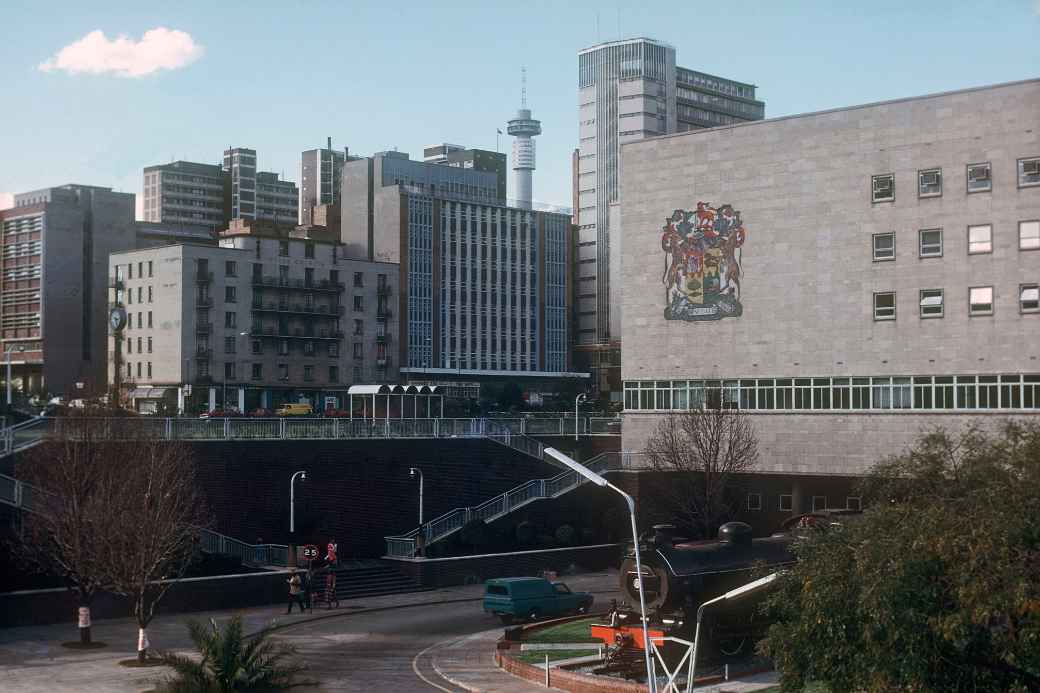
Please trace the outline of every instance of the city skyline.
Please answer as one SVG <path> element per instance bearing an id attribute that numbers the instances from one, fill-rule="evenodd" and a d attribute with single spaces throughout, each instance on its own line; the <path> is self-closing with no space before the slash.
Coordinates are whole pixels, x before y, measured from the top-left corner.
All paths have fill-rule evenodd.
<path id="1" fill-rule="evenodd" d="M 572 151 L 577 145 L 577 52 L 617 37 L 648 36 L 674 45 L 689 68 L 757 84 L 767 118 L 1034 77 L 1038 62 L 1032 38 L 1040 20 L 1040 6 L 1028 0 L 1008 0 L 986 7 L 952 7 L 939 18 L 893 3 L 876 5 L 872 16 L 819 3 L 797 3 L 786 8 L 657 6 L 644 11 L 588 4 L 559 8 L 544 4 L 513 18 L 506 8 L 461 4 L 448 8 L 317 5 L 293 14 L 243 16 L 231 7 L 194 6 L 160 10 L 113 2 L 103 8 L 66 7 L 60 26 L 25 2 L 8 8 L 8 26 L 22 28 L 0 47 L 5 86 L 24 100 L 20 109 L 8 109 L 0 138 L 6 161 L 0 172 L 0 208 L 9 206 L 12 193 L 72 182 L 108 186 L 141 196 L 143 167 L 179 159 L 213 164 L 228 147 L 255 147 L 261 167 L 299 184 L 300 152 L 323 146 L 327 137 L 361 156 L 396 148 L 420 160 L 422 146 L 443 140 L 508 153 L 511 145 L 504 126 L 520 104 L 520 69 L 527 66 L 529 105 L 544 124 L 534 188 L 536 201 L 570 205 Z M 438 38 L 466 23 L 511 27 L 455 42 Z M 922 61 L 919 48 L 927 43 L 937 47 L 934 60 Z M 806 41 L 806 17 L 812 18 L 814 35 Z"/>

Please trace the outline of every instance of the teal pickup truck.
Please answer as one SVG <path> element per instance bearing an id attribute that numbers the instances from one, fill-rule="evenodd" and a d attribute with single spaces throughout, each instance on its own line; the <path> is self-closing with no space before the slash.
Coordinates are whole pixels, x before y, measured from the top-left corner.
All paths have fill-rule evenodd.
<path id="1" fill-rule="evenodd" d="M 593 595 L 583 592 L 572 592 L 564 583 L 554 583 L 542 578 L 499 578 L 487 580 L 483 607 L 484 611 L 496 615 L 507 625 L 519 618 L 534 620 L 541 618 L 586 613 L 591 609 L 593 602 Z"/>

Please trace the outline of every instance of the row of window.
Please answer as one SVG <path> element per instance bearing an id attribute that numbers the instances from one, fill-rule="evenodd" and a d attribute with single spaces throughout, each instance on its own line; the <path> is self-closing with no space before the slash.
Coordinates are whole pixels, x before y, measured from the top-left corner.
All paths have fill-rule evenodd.
<path id="1" fill-rule="evenodd" d="M 968 289 L 968 315 L 973 316 L 985 316 L 994 314 L 994 290 L 992 286 L 977 286 Z M 944 316 L 945 297 L 944 289 L 920 289 L 918 298 L 919 318 L 940 318 Z M 896 291 L 875 292 L 873 296 L 873 316 L 876 321 L 896 320 Z M 1040 284 L 1035 283 L 1019 284 L 1017 296 L 1019 312 L 1024 314 L 1033 313 L 1040 313 Z"/>
<path id="2" fill-rule="evenodd" d="M 153 324 L 152 311 L 138 312 L 136 314 L 137 329 L 147 328 L 152 328 Z M 127 316 L 126 329 L 133 329 L 134 325 L 134 313 L 130 312 L 127 312 Z M 148 318 L 146 323 L 144 319 L 145 315 Z"/>
<path id="3" fill-rule="evenodd" d="M 1040 409 L 1040 374 L 1004 375 L 827 377 L 701 380 L 624 381 L 625 411 L 682 411 L 707 407 L 750 410 L 928 410 Z"/>
<path id="4" fill-rule="evenodd" d="M 763 497 L 761 493 L 748 493 L 744 508 L 749 511 L 760 511 L 764 509 L 763 502 Z M 790 513 L 793 509 L 793 494 L 779 494 L 777 498 L 776 510 Z M 817 511 L 836 508 L 828 505 L 828 496 L 813 496 L 812 497 L 812 511 Z M 861 498 L 857 496 L 847 496 L 844 501 L 844 508 L 850 510 L 862 510 Z"/>
<path id="5" fill-rule="evenodd" d="M 988 192 L 992 190 L 992 168 L 990 162 L 969 163 L 966 167 L 966 193 Z M 940 197 L 943 192 L 943 174 L 941 168 L 921 169 L 917 174 L 917 193 L 919 198 Z M 1031 157 L 1016 160 L 1016 176 L 1019 188 L 1040 185 L 1040 157 Z M 895 201 L 895 173 L 872 175 L 871 186 L 872 203 Z"/>
<path id="6" fill-rule="evenodd" d="M 993 253 L 993 229 L 991 224 L 978 224 L 967 226 L 967 251 L 969 255 Z M 944 248 L 943 228 L 918 230 L 918 254 L 919 258 L 942 257 Z M 877 262 L 896 260 L 896 232 L 886 232 L 872 235 L 872 259 Z M 1018 248 L 1023 251 L 1040 249 L 1040 220 L 1029 220 L 1018 222 Z"/>

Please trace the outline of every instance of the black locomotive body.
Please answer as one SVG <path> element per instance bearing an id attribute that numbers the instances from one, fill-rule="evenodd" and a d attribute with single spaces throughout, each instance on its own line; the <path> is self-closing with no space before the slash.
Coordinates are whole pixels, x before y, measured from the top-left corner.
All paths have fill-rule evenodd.
<path id="1" fill-rule="evenodd" d="M 764 575 L 780 570 L 797 561 L 791 546 L 806 532 L 838 525 L 849 511 L 819 511 L 789 518 L 777 532 L 767 537 L 753 538 L 751 527 L 743 522 L 728 522 L 720 528 L 717 540 L 688 541 L 675 536 L 673 527 L 656 525 L 652 539 L 641 541 L 643 583 L 649 626 L 668 635 L 692 640 L 698 608 L 704 603 Z M 705 613 L 702 633 L 724 654 L 735 654 L 751 642 L 767 624 L 758 612 L 763 593 L 752 597 L 716 605 Z M 628 625 L 638 624 L 639 595 L 634 553 L 630 548 L 622 564 L 620 572 L 621 590 L 627 604 L 622 611 L 622 621 Z"/>

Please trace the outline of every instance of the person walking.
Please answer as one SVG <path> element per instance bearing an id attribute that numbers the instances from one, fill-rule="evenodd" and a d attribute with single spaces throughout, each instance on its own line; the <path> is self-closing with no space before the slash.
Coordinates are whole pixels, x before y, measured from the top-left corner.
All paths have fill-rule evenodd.
<path id="1" fill-rule="evenodd" d="M 313 570 L 312 565 L 314 561 L 309 561 L 309 566 L 302 576 L 303 603 L 307 610 L 312 611 L 312 592 Z"/>
<path id="2" fill-rule="evenodd" d="M 289 586 L 289 594 L 286 614 L 291 614 L 293 605 L 297 603 L 302 614 L 305 610 L 305 606 L 303 599 L 300 574 L 295 572 L 287 582 Z"/>

